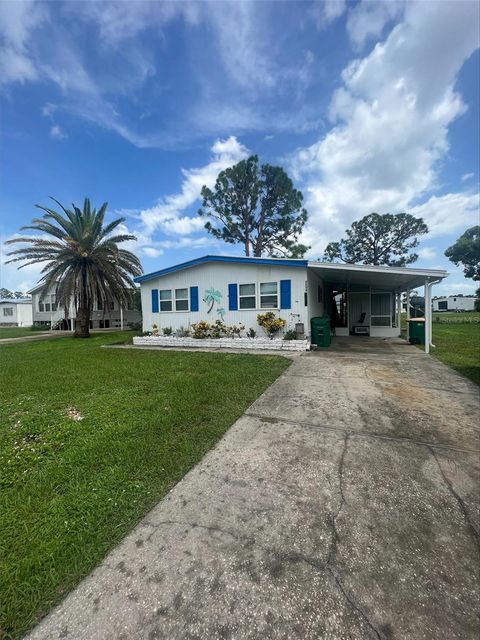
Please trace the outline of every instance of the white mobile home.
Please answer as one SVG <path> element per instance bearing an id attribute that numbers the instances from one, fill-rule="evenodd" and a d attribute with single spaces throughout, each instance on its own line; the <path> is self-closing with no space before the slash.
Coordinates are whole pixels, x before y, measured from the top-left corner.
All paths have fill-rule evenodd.
<path id="1" fill-rule="evenodd" d="M 475 302 L 476 298 L 473 296 L 449 296 L 447 297 L 442 297 L 436 298 L 432 301 L 433 311 L 451 311 L 455 312 L 468 311 L 473 311 L 475 308 Z"/>
<path id="2" fill-rule="evenodd" d="M 29 327 L 33 325 L 32 315 L 32 300 L 28 298 L 24 299 L 0 299 L 0 325 L 7 326 Z"/>
<path id="3" fill-rule="evenodd" d="M 310 334 L 310 322 L 313 317 L 329 314 L 335 335 L 344 336 L 361 334 L 374 337 L 394 337 L 400 335 L 401 293 L 424 285 L 426 298 L 430 299 L 432 285 L 448 275 L 445 271 L 345 264 L 324 263 L 300 259 L 260 258 L 221 256 L 206 256 L 135 278 L 141 284 L 143 331 L 151 331 L 154 324 L 160 329 L 170 327 L 177 330 L 202 320 L 210 322 L 220 319 L 229 325 L 241 324 L 258 332 L 257 314 L 272 310 L 287 322 L 286 331 L 303 324 L 306 335 Z"/>
<path id="4" fill-rule="evenodd" d="M 72 299 L 66 310 L 57 304 L 54 287 L 47 292 L 41 284 L 29 291 L 32 296 L 33 316 L 33 324 L 38 325 L 43 325 L 48 328 L 74 331 L 76 322 L 76 313 L 75 306 Z M 106 310 L 99 303 L 95 304 L 90 321 L 90 329 L 127 328 L 129 323 L 140 323 L 142 314 L 131 305 L 123 307 L 113 298 Z"/>

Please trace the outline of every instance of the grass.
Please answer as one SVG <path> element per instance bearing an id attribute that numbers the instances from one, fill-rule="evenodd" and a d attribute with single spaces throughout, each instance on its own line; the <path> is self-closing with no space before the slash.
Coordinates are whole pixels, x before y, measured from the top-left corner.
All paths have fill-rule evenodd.
<path id="1" fill-rule="evenodd" d="M 0 339 L 13 338 L 34 335 L 38 333 L 38 329 L 34 330 L 30 327 L 2 327 L 0 330 Z M 50 327 L 45 327 L 43 331 L 48 331 Z"/>
<path id="2" fill-rule="evenodd" d="M 101 348 L 103 344 L 127 340 L 129 332 L 117 332 L 80 340 L 69 337 L 53 340 L 1 346 L 0 495 L 0 638 L 19 638 L 103 559 L 105 555 L 174 484 L 206 453 L 258 395 L 288 367 L 289 361 L 283 357 L 179 352 L 156 352 Z"/>
<path id="3" fill-rule="evenodd" d="M 432 341 L 435 347 L 430 349 L 431 355 L 457 371 L 480 386 L 480 323 L 480 313 L 471 312 L 467 313 L 442 313 L 433 313 L 432 332 Z M 402 326 L 407 321 L 402 317 Z"/>

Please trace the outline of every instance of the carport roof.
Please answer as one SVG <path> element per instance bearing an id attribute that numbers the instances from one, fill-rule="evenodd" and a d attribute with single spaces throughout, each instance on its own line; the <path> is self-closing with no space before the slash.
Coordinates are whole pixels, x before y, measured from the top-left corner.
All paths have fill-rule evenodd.
<path id="1" fill-rule="evenodd" d="M 380 289 L 387 289 L 399 291 L 416 288 L 424 285 L 426 280 L 430 282 L 441 280 L 449 275 L 443 270 L 364 265 L 312 262 L 308 262 L 308 267 L 320 276 L 325 282 L 343 285 L 349 284 L 364 285 Z"/>

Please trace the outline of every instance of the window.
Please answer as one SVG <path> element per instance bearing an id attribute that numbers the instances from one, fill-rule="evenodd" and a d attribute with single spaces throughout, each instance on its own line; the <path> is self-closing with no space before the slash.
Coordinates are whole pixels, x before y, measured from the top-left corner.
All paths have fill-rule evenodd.
<path id="1" fill-rule="evenodd" d="M 13 316 L 13 307 L 4 307 L 3 310 L 3 315 L 6 316 Z"/>
<path id="2" fill-rule="evenodd" d="M 175 311 L 188 311 L 189 309 L 188 292 L 188 288 L 183 288 L 179 289 L 175 289 Z"/>
<path id="3" fill-rule="evenodd" d="M 266 283 L 260 283 L 260 308 L 278 308 L 278 282 L 268 282 Z"/>
<path id="4" fill-rule="evenodd" d="M 250 284 L 239 284 L 239 309 L 256 309 L 256 286 L 254 282 Z"/>
<path id="5" fill-rule="evenodd" d="M 102 301 L 98 299 L 97 304 L 97 310 L 100 311 L 110 311 L 114 310 L 114 302 L 110 300 L 104 305 Z"/>
<path id="6" fill-rule="evenodd" d="M 160 311 L 172 311 L 172 290 L 159 290 L 160 306 Z"/>
<path id="7" fill-rule="evenodd" d="M 53 295 L 48 295 L 41 299 L 40 297 L 38 307 L 39 312 L 54 312 L 57 310 L 56 295 L 52 294 Z"/>

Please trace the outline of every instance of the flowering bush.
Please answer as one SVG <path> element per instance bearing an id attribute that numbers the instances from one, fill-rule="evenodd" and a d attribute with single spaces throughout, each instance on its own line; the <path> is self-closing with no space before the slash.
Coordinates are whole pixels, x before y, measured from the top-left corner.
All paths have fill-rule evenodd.
<path id="1" fill-rule="evenodd" d="M 204 320 L 198 322 L 191 325 L 192 334 L 194 338 L 202 339 L 206 338 L 210 336 L 211 328 L 211 324 Z"/>
<path id="2" fill-rule="evenodd" d="M 269 336 L 271 340 L 276 333 L 277 333 L 286 326 L 286 322 L 284 319 L 276 317 L 274 312 L 265 312 L 267 313 L 257 315 L 257 322 L 265 331 Z"/>
<path id="3" fill-rule="evenodd" d="M 200 339 L 211 338 L 232 337 L 239 336 L 244 329 L 244 325 L 238 324 L 240 325 L 226 326 L 221 320 L 217 320 L 211 324 L 206 321 L 200 321 L 191 325 L 192 337 Z"/>

